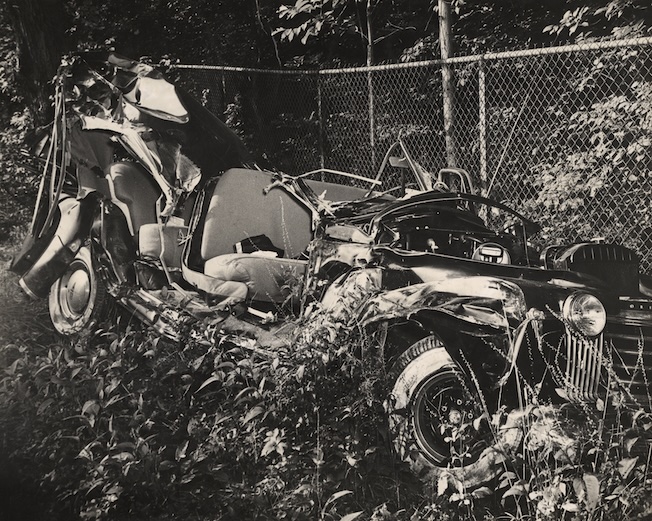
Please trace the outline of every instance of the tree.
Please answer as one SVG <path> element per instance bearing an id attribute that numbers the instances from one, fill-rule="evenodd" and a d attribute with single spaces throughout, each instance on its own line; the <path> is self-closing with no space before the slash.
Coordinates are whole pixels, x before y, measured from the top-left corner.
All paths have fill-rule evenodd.
<path id="1" fill-rule="evenodd" d="M 364 46 L 367 62 L 373 62 L 373 41 L 370 37 L 373 33 L 372 23 L 373 5 L 372 0 L 367 0 L 363 18 L 360 11 L 360 1 L 336 0 L 296 0 L 293 6 L 282 4 L 277 10 L 279 26 L 274 33 L 280 35 L 281 41 L 289 44 L 298 39 L 304 47 L 313 39 L 322 38 L 330 39 L 334 38 L 346 40 L 353 34 L 359 35 Z"/>
<path id="2" fill-rule="evenodd" d="M 417 36 L 428 30 L 434 13 L 427 1 L 419 0 L 410 0 L 401 3 L 399 8 L 396 3 L 385 0 L 295 0 L 294 4 L 283 4 L 278 8 L 275 34 L 279 35 L 286 52 L 304 55 L 304 62 L 314 62 L 313 57 L 318 57 L 321 64 L 327 63 L 370 64 L 388 60 L 396 60 L 405 46 L 413 44 Z"/>
<path id="3" fill-rule="evenodd" d="M 0 126 L 3 130 L 0 136 L 0 199 L 0 242 L 9 239 L 17 226 L 26 221 L 31 213 L 32 199 L 35 193 L 37 181 L 34 173 L 24 167 L 24 159 L 20 153 L 26 131 L 32 123 L 29 110 L 25 104 L 24 90 L 19 83 L 19 78 L 16 72 L 16 65 L 18 58 L 12 27 L 5 10 L 0 9 Z"/>
<path id="4" fill-rule="evenodd" d="M 256 0 L 224 0 L 217 2 L 210 0 L 144 0 L 137 2 L 130 0 L 66 0 L 72 19 L 70 30 L 79 46 L 86 48 L 99 47 L 111 47 L 123 55 L 135 58 L 147 56 L 156 61 L 162 57 L 181 60 L 187 63 L 200 63 L 260 67 L 278 66 L 274 47 L 266 22 L 275 13 L 277 2 L 273 0 L 264 3 Z"/>
<path id="5" fill-rule="evenodd" d="M 50 116 L 49 83 L 57 69 L 62 53 L 68 49 L 65 30 L 69 23 L 62 0 L 23 0 L 19 2 L 10 2 L 5 0 L 2 6 L 6 11 L 13 30 L 17 49 L 19 86 L 35 123 L 40 124 L 46 123 Z"/>
<path id="6" fill-rule="evenodd" d="M 456 152 L 456 148 L 454 136 L 455 122 L 455 84 L 453 70 L 449 63 L 444 62 L 442 66 L 443 113 L 444 117 L 444 128 L 446 147 L 446 153 L 448 166 L 453 167 L 457 167 Z M 439 0 L 438 5 L 439 29 L 439 40 L 442 60 L 446 60 L 452 56 L 452 43 L 450 2 L 447 0 Z"/>

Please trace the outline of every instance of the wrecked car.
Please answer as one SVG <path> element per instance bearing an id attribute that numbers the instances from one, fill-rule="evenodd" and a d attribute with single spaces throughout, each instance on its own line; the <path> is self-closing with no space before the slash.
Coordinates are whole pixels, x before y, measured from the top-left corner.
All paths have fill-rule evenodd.
<path id="1" fill-rule="evenodd" d="M 53 124 L 33 148 L 42 161 L 43 175 L 30 233 L 12 265 L 28 295 L 48 299 L 52 324 L 63 335 L 73 335 L 91 327 L 103 316 L 109 303 L 118 303 L 165 337 L 178 340 L 195 323 L 210 317 L 237 342 L 238 335 L 265 350 L 291 345 L 296 326 L 325 313 L 368 336 L 391 381 L 385 404 L 395 452 L 418 473 L 432 477 L 445 470 L 473 486 L 495 476 L 510 449 L 522 442 L 518 412 L 531 403 L 557 403 L 605 411 L 616 394 L 634 410 L 650 410 L 648 370 L 652 332 L 652 284 L 649 276 L 639 273 L 639 255 L 624 246 L 597 241 L 537 246 L 538 225 L 504 204 L 478 195 L 465 170 L 448 168 L 434 174 L 421 167 L 401 139 L 389 149 L 375 178 L 324 169 L 296 176 L 261 169 L 234 133 L 190 96 L 150 66 L 110 54 L 85 54 L 65 59 L 57 75 Z M 497 423 L 492 419 L 502 411 L 516 411 Z"/>

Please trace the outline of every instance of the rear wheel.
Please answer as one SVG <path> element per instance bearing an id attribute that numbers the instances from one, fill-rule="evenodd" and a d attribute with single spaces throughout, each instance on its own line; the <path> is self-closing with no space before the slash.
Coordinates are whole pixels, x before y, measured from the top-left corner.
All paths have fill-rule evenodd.
<path id="1" fill-rule="evenodd" d="M 390 431 L 393 437 L 394 448 L 400 458 L 408 463 L 415 472 L 426 478 L 436 479 L 444 471 L 460 480 L 469 488 L 488 481 L 497 475 L 501 459 L 493 448 L 494 438 L 481 400 L 463 372 L 446 351 L 440 339 L 435 336 L 429 336 L 417 342 L 399 356 L 392 370 L 392 374 L 395 378 L 387 404 Z"/>
<path id="2" fill-rule="evenodd" d="M 109 297 L 102 282 L 93 269 L 91 253 L 89 247 L 82 247 L 64 274 L 51 286 L 49 296 L 49 310 L 52 323 L 58 332 L 65 335 L 73 335 L 97 322 L 107 310 Z"/>

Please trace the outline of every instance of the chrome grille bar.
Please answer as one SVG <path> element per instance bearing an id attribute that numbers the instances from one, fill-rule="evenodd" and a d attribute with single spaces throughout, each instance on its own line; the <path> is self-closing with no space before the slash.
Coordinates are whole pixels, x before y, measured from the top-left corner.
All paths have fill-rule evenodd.
<path id="1" fill-rule="evenodd" d="M 584 401 L 597 399 L 602 361 L 602 356 L 605 338 L 601 335 L 593 339 L 582 338 L 567 329 L 566 338 L 567 355 L 565 376 L 567 396 L 573 401 Z"/>

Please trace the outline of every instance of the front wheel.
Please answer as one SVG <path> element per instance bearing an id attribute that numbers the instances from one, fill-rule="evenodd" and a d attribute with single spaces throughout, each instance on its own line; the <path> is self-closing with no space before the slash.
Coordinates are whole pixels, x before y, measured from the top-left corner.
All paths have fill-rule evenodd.
<path id="1" fill-rule="evenodd" d="M 463 372 L 450 356 L 439 338 L 433 335 L 418 341 L 399 356 L 391 372 L 394 378 L 392 390 L 386 404 L 394 448 L 399 457 L 410 465 L 411 469 L 424 478 L 437 480 L 442 472 L 452 475 L 470 488 L 487 482 L 499 474 L 503 458 L 495 448 L 496 442 L 480 397 Z"/>
<path id="2" fill-rule="evenodd" d="M 99 320 L 107 310 L 109 297 L 103 284 L 93 269 L 90 249 L 84 246 L 79 251 L 63 275 L 51 286 L 49 294 L 49 310 L 52 323 L 58 332 L 67 336 L 76 334 Z"/>

